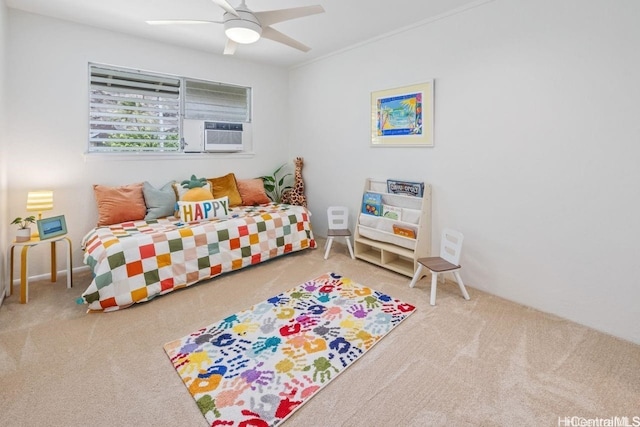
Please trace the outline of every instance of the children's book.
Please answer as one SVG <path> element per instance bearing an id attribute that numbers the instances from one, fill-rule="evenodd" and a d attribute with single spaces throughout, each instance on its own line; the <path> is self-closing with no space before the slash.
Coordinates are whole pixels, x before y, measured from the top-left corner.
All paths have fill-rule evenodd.
<path id="1" fill-rule="evenodd" d="M 402 220 L 402 208 L 390 205 L 383 204 L 382 211 L 382 215 L 383 217 L 399 221 Z"/>
<path id="2" fill-rule="evenodd" d="M 375 193 L 365 192 L 363 196 L 362 209 L 362 213 L 378 216 L 382 216 L 382 198 L 380 194 Z"/>
<path id="3" fill-rule="evenodd" d="M 387 179 L 387 190 L 389 193 L 419 197 L 423 197 L 424 189 L 424 182 L 398 181 L 400 180 Z"/>
<path id="4" fill-rule="evenodd" d="M 393 230 L 394 234 L 399 235 L 401 236 L 415 239 L 416 237 L 416 233 L 413 229 L 406 227 L 393 224 Z"/>

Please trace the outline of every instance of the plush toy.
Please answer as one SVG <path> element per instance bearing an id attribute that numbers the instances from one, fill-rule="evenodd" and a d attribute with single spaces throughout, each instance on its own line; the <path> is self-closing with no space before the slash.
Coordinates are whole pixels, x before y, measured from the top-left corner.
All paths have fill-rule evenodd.
<path id="1" fill-rule="evenodd" d="M 190 202 L 210 200 L 215 199 L 211 191 L 204 187 L 208 182 L 206 178 L 198 178 L 193 174 L 189 180 L 185 180 L 181 182 L 182 187 L 189 189 L 182 195 L 181 200 Z"/>
<path id="2" fill-rule="evenodd" d="M 305 194 L 304 180 L 302 176 L 303 158 L 298 156 L 295 160 L 295 182 L 294 187 L 283 192 L 281 202 L 282 203 L 307 207 L 307 200 Z"/>

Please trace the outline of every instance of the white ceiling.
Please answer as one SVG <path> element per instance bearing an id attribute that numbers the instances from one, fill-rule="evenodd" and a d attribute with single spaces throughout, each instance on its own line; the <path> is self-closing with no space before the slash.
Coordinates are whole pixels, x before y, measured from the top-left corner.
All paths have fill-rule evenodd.
<path id="1" fill-rule="evenodd" d="M 251 45 L 239 45 L 235 54 L 235 58 L 286 67 L 306 62 L 393 32 L 460 11 L 492 0 L 245 0 L 252 11 L 261 11 L 319 4 L 324 7 L 325 13 L 306 17 L 273 25 L 274 28 L 312 48 L 310 52 L 304 53 L 264 38 Z M 147 25 L 146 20 L 189 19 L 222 20 L 223 10 L 210 0 L 5 0 L 8 7 L 34 13 L 177 45 L 184 46 L 216 54 L 222 54 L 226 39 L 221 24 L 156 26 Z M 233 7 L 240 5 L 240 0 L 228 0 Z"/>

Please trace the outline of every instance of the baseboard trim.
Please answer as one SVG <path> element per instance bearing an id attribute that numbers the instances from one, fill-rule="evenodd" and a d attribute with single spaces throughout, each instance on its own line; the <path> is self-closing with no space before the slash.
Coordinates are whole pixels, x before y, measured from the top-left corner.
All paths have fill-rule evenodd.
<path id="1" fill-rule="evenodd" d="M 36 280 L 50 280 L 51 274 L 49 273 L 46 273 L 27 277 L 29 282 Z M 72 274 L 84 272 L 89 270 L 89 266 L 83 265 L 85 266 L 77 267 L 72 269 Z M 20 285 L 20 278 L 18 273 L 17 279 L 14 274 L 14 279 L 12 285 Z M 57 271 L 56 275 L 66 275 L 67 271 L 66 270 L 61 270 Z"/>

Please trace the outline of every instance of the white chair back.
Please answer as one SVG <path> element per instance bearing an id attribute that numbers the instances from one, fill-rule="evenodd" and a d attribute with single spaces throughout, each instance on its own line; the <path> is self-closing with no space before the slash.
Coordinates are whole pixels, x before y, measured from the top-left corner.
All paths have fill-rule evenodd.
<path id="1" fill-rule="evenodd" d="M 348 229 L 348 218 L 349 212 L 347 207 L 341 206 L 332 206 L 327 209 L 328 223 L 328 229 L 339 230 Z"/>
<path id="2" fill-rule="evenodd" d="M 460 258 L 464 237 L 462 233 L 458 231 L 450 229 L 444 229 L 443 231 L 441 240 L 440 257 L 453 264 L 459 266 L 460 264 Z"/>

